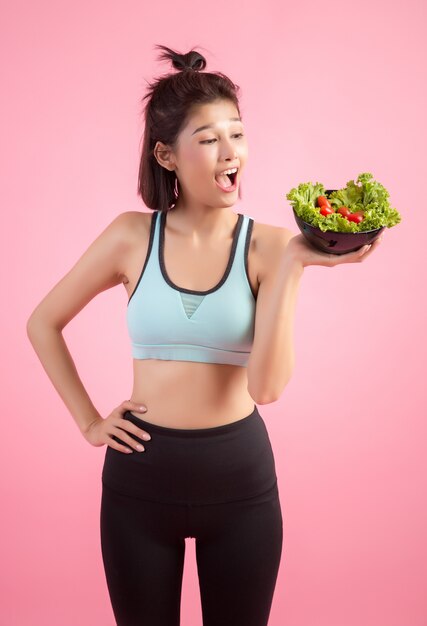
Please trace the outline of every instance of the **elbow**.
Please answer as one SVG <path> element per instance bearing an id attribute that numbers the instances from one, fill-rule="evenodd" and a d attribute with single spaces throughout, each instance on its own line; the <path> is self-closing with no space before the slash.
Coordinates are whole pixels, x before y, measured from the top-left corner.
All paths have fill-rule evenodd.
<path id="1" fill-rule="evenodd" d="M 264 405 L 273 403 L 279 400 L 280 397 L 283 390 L 279 393 L 271 394 L 267 394 L 262 396 L 257 399 L 259 400 L 255 400 L 256 404 Z"/>
<path id="2" fill-rule="evenodd" d="M 261 405 L 270 404 L 275 402 L 279 400 L 282 394 L 290 379 L 290 375 L 283 385 L 281 385 L 280 389 L 271 390 L 265 390 L 256 392 L 252 392 L 248 386 L 248 391 L 255 403 Z"/>
<path id="3" fill-rule="evenodd" d="M 266 397 L 261 398 L 263 399 L 255 400 L 255 403 L 258 405 L 263 405 L 272 403 L 278 400 L 276 399 L 278 398 Z"/>
<path id="4" fill-rule="evenodd" d="M 26 325 L 27 331 L 28 332 L 38 321 L 40 317 L 39 314 L 39 308 L 37 305 L 31 312 L 30 316 L 28 317 Z"/>
<path id="5" fill-rule="evenodd" d="M 26 330 L 27 336 L 31 341 L 31 337 L 34 331 L 34 327 L 35 327 L 34 321 L 35 321 L 33 316 L 30 316 L 27 321 L 26 326 Z"/>
<path id="6" fill-rule="evenodd" d="M 253 400 L 254 400 L 255 404 L 259 405 L 263 405 L 272 403 L 276 401 L 277 401 L 280 396 L 280 393 L 279 395 L 268 393 L 255 393 L 251 392 L 248 387 L 248 391 Z"/>
<path id="7" fill-rule="evenodd" d="M 38 333 L 42 323 L 39 318 L 34 314 L 36 313 L 32 313 L 30 317 L 28 319 L 26 325 L 26 330 L 27 336 L 31 342 L 32 342 Z"/>

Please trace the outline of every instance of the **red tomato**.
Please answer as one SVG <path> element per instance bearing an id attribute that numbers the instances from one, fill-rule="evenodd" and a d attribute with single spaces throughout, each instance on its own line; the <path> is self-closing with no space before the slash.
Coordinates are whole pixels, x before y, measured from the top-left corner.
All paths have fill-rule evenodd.
<path id="1" fill-rule="evenodd" d="M 359 222 L 363 221 L 364 217 L 363 213 L 359 211 L 360 212 L 355 212 L 350 214 L 348 217 L 349 220 L 354 222 L 357 223 L 361 223 Z"/>
<path id="2" fill-rule="evenodd" d="M 320 207 L 325 206 L 329 208 L 331 208 L 331 206 L 328 200 L 325 196 L 320 196 L 317 198 L 318 206 Z"/>
<path id="3" fill-rule="evenodd" d="M 325 216 L 326 216 L 335 212 L 333 209 L 325 205 L 322 205 L 320 209 L 320 213 Z"/>
<path id="4" fill-rule="evenodd" d="M 348 217 L 350 214 L 351 213 L 348 207 L 342 206 L 337 209 L 337 212 L 341 214 L 343 217 L 348 218 Z"/>

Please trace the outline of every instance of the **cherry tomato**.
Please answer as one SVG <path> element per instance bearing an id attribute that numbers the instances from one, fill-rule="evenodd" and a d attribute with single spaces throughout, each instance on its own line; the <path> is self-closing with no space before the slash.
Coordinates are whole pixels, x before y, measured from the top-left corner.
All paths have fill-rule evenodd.
<path id="1" fill-rule="evenodd" d="M 330 202 L 329 204 L 329 200 L 324 196 L 320 196 L 317 198 L 318 206 L 320 207 L 325 206 L 329 208 L 332 208 Z"/>
<path id="2" fill-rule="evenodd" d="M 325 205 L 322 205 L 320 209 L 320 213 L 325 216 L 326 216 L 335 212 L 333 209 Z"/>
<path id="3" fill-rule="evenodd" d="M 364 216 L 362 212 L 353 212 L 355 213 L 351 213 L 348 217 L 348 220 L 357 223 L 359 223 L 364 220 Z"/>
<path id="4" fill-rule="evenodd" d="M 337 209 L 337 212 L 341 214 L 344 218 L 348 218 L 348 217 L 350 214 L 351 213 L 348 207 L 342 206 Z"/>

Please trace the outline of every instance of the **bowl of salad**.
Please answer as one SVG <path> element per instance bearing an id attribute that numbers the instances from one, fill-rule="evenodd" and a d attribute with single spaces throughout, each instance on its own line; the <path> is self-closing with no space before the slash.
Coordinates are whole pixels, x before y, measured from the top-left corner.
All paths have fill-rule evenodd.
<path id="1" fill-rule="evenodd" d="M 361 173 L 355 181 L 348 181 L 346 187 L 339 189 L 327 189 L 320 183 L 303 183 L 292 189 L 286 196 L 292 206 L 295 219 L 300 230 L 310 244 L 323 251 L 334 254 L 343 254 L 357 250 L 363 246 L 374 242 L 386 227 L 390 228 L 401 221 L 401 217 L 397 210 L 389 205 L 389 192 L 378 182 L 374 180 L 372 173 Z"/>

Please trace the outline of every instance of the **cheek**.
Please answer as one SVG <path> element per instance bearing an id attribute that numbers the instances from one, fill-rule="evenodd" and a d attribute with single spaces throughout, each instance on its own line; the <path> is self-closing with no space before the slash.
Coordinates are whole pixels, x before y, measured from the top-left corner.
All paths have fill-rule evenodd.
<path id="1" fill-rule="evenodd" d="M 189 172 L 191 169 L 191 174 L 190 174 L 195 181 L 214 175 L 211 173 L 216 171 L 217 165 L 215 158 L 210 154 L 206 151 L 198 151 L 189 158 Z"/>
<path id="2" fill-rule="evenodd" d="M 212 179 L 218 167 L 216 155 L 213 150 L 205 145 L 200 145 L 196 146 L 189 146 L 181 152 L 181 158 L 186 168 L 182 170 L 182 174 L 186 180 L 188 180 L 190 184 L 195 186 L 204 185 L 207 179 Z"/>
<path id="3" fill-rule="evenodd" d="M 247 141 L 245 141 L 241 143 L 238 149 L 238 153 L 240 154 L 242 159 L 246 160 L 248 156 L 249 152 L 249 149 Z"/>
<path id="4" fill-rule="evenodd" d="M 185 161 L 188 166 L 188 171 L 189 173 L 197 171 L 199 172 L 203 169 L 203 165 L 206 161 L 206 152 L 197 148 L 193 148 L 195 149 L 190 149 L 186 152 L 185 157 Z"/>

